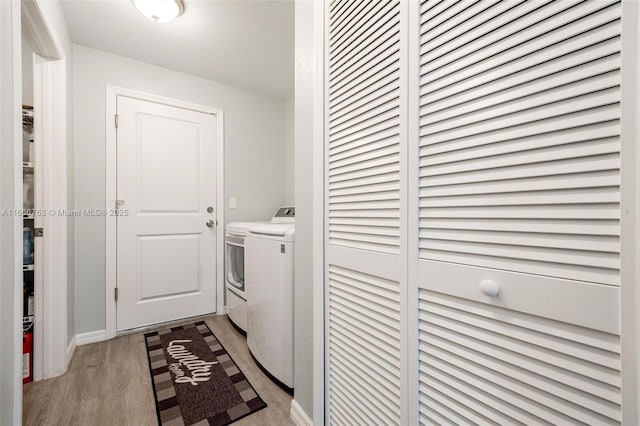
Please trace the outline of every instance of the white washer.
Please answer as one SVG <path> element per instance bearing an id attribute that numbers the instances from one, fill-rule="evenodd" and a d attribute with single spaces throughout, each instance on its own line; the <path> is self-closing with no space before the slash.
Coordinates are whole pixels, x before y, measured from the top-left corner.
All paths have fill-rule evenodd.
<path id="1" fill-rule="evenodd" d="M 225 242 L 226 260 L 225 271 L 226 279 L 225 279 L 227 307 L 227 312 L 229 320 L 238 328 L 246 333 L 247 327 L 247 311 L 245 283 L 245 255 L 244 251 L 246 234 L 247 235 L 249 226 L 256 224 L 255 222 L 233 222 L 226 225 Z"/>
<path id="2" fill-rule="evenodd" d="M 247 304 L 247 340 L 250 351 L 257 363 L 282 385 L 292 392 L 293 384 L 293 370 L 294 266 L 295 209 L 291 207 L 284 207 L 279 209 L 270 223 L 256 224 L 249 227 L 249 232 L 245 240 Z"/>

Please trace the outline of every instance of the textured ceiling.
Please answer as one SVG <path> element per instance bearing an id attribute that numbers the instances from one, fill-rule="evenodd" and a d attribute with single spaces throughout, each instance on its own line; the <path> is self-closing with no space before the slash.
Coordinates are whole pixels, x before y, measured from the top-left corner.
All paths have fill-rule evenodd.
<path id="1" fill-rule="evenodd" d="M 170 24 L 156 24 L 139 13 L 130 0 L 61 0 L 71 39 L 78 44 L 124 56 L 167 68 L 283 99 L 293 96 L 294 37 L 294 1 L 256 0 L 184 0 L 185 13 Z"/>

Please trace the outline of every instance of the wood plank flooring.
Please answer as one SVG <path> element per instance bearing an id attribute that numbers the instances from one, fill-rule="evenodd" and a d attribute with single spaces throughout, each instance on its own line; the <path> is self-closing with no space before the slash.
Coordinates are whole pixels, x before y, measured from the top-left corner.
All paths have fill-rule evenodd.
<path id="1" fill-rule="evenodd" d="M 107 341 L 78 347 L 67 372 L 60 377 L 24 385 L 23 424 L 27 426 L 54 425 L 129 426 L 157 425 L 155 406 L 143 337 L 143 333 L 136 333 Z M 268 407 L 233 424 L 239 426 L 249 426 L 293 425 L 289 415 L 291 396 L 282 390 L 260 371 L 252 359 L 246 344 L 246 339 L 233 328 L 225 316 L 215 316 L 205 319 L 208 325 L 266 403 Z"/>

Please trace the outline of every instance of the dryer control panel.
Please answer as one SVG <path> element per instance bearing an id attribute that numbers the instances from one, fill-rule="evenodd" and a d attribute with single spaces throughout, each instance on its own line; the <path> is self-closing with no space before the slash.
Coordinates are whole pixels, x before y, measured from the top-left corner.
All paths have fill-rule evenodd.
<path id="1" fill-rule="evenodd" d="M 295 218 L 295 207 L 291 206 L 286 206 L 288 207 L 282 207 L 278 209 L 273 218 Z"/>

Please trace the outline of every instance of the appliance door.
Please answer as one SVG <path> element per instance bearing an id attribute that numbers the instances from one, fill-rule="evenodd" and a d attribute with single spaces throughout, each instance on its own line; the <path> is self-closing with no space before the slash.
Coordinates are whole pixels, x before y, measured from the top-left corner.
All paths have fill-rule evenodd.
<path id="1" fill-rule="evenodd" d="M 227 234 L 225 239 L 226 243 L 226 257 L 227 261 L 226 268 L 226 279 L 229 286 L 242 296 L 244 296 L 245 287 L 244 250 L 244 244 L 245 236 L 240 236 Z"/>
<path id="2" fill-rule="evenodd" d="M 246 239 L 247 273 L 247 343 L 251 353 L 262 366 L 278 380 L 288 387 L 293 388 L 293 284 L 294 243 L 268 238 L 259 237 L 249 234 Z"/>

